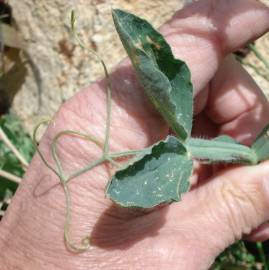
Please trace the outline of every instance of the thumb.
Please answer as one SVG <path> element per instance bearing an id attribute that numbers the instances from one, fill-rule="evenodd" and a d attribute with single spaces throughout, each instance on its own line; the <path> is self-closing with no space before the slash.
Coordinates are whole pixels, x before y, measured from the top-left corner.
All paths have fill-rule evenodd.
<path id="1" fill-rule="evenodd" d="M 207 257 L 215 258 L 218 254 L 245 234 L 249 233 L 254 229 L 269 219 L 269 162 L 265 162 L 256 166 L 235 167 L 224 170 L 214 177 L 213 181 L 209 181 L 202 186 L 188 193 L 184 198 L 182 204 L 178 204 L 175 215 L 180 215 L 177 213 L 186 213 L 183 217 L 179 217 L 180 223 L 180 230 L 186 228 L 201 246 Z M 181 206 L 181 211 L 178 210 Z"/>
<path id="2" fill-rule="evenodd" d="M 185 61 L 191 69 L 193 86 L 194 84 L 195 96 L 204 88 L 211 79 L 217 70 L 219 65 L 225 56 L 265 33 L 269 28 L 269 8 L 255 0 L 239 0 L 235 1 L 231 0 L 205 0 L 195 2 L 178 11 L 171 20 L 161 27 L 161 31 L 168 41 L 176 57 Z"/>

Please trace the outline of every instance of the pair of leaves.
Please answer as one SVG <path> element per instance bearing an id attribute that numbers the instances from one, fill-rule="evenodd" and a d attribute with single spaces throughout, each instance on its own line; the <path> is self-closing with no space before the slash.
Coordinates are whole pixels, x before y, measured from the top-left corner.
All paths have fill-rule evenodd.
<path id="1" fill-rule="evenodd" d="M 180 139 L 170 136 L 166 140 L 161 141 L 149 148 L 144 150 L 144 154 L 135 163 L 124 169 L 117 172 L 110 182 L 106 192 L 107 196 L 122 206 L 129 207 L 137 207 L 150 208 L 165 202 L 179 201 L 182 193 L 187 192 L 189 185 L 189 178 L 192 172 L 192 161 L 188 156 L 187 150 L 183 143 L 190 135 L 192 127 L 192 117 L 193 105 L 192 86 L 190 78 L 190 71 L 185 63 L 174 58 L 170 47 L 160 33 L 157 32 L 148 22 L 133 15 L 120 10 L 113 10 L 113 17 L 116 28 L 123 44 L 132 62 L 139 80 L 144 88 L 146 94 L 160 113 Z"/>
<path id="2" fill-rule="evenodd" d="M 192 159 L 196 158 L 211 163 L 217 162 L 226 163 L 254 164 L 269 158 L 269 143 L 268 136 L 269 124 L 257 138 L 251 148 L 240 144 L 228 136 L 221 136 L 212 140 L 208 140 L 191 138 L 193 102 L 190 72 L 186 64 L 174 58 L 170 47 L 160 33 L 155 30 L 148 22 L 133 15 L 120 10 L 113 10 L 113 16 L 114 22 L 122 42 L 132 62 L 139 80 L 149 98 L 160 113 L 179 138 L 168 136 L 166 140 L 161 141 L 149 148 L 145 149 L 143 153 L 132 165 L 117 172 L 109 183 L 106 193 L 108 197 L 122 206 L 129 207 L 135 207 L 150 208 L 164 202 L 168 203 L 180 200 L 182 194 L 188 190 L 190 177 L 192 172 Z"/>

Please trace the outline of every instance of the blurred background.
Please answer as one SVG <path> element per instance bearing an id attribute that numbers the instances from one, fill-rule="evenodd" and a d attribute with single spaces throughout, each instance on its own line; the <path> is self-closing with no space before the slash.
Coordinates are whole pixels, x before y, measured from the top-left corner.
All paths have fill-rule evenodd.
<path id="1" fill-rule="evenodd" d="M 70 9 L 75 9 L 78 18 L 77 29 L 84 41 L 102 57 L 110 70 L 126 55 L 114 29 L 111 16 L 111 8 L 121 8 L 143 17 L 152 23 L 156 28 L 172 16 L 175 11 L 183 7 L 189 1 L 185 0 L 94 0 L 0 0 L 0 219 L 3 215 L 34 153 L 34 147 L 30 135 L 33 131 L 34 126 L 41 120 L 52 116 L 63 102 L 82 88 L 87 86 L 103 74 L 102 68 L 96 59 L 89 56 L 72 42 L 70 31 Z M 216 261 L 212 269 L 262 269 L 269 270 L 269 242 L 263 243 L 251 243 L 240 241 L 223 253 Z M 253 77 L 269 98 L 269 33 L 254 43 L 240 49 L 236 54 L 238 59 Z M 265 4 L 269 5 L 269 0 L 262 0 Z"/>

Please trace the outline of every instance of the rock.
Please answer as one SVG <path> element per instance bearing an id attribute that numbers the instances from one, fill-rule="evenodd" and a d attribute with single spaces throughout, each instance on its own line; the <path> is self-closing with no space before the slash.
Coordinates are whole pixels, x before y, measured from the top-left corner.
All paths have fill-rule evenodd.
<path id="1" fill-rule="evenodd" d="M 125 53 L 113 26 L 111 15 L 111 8 L 121 8 L 148 19 L 156 28 L 164 22 L 178 9 L 182 7 L 184 2 L 191 2 L 187 0 L 171 0 L 167 1 L 159 0 L 97 0 L 93 1 L 83 0 L 76 1 L 72 0 L 41 0 L 37 1 L 29 0 L 9 0 L 9 4 L 12 6 L 14 18 L 19 29 L 25 40 L 27 53 L 27 75 L 21 83 L 20 90 L 16 95 L 13 102 L 12 109 L 22 120 L 28 131 L 32 132 L 34 126 L 42 119 L 53 115 L 62 103 L 82 88 L 90 84 L 103 74 L 102 68 L 95 57 L 91 56 L 73 44 L 70 35 L 70 12 L 73 7 L 76 11 L 77 19 L 77 27 L 82 39 L 90 48 L 95 49 L 105 62 L 110 70 L 125 57 Z M 261 87 L 269 92 L 269 82 L 248 66 L 247 68 Z M 258 49 L 268 57 L 268 50 L 269 34 L 257 42 Z M 247 62 L 257 64 L 262 73 L 268 73 L 251 53 L 247 58 Z M 262 0 L 265 4 L 269 4 L 269 0 Z"/>
<path id="2" fill-rule="evenodd" d="M 184 1 L 174 0 L 165 1 L 159 0 L 143 0 L 137 1 L 133 0 L 95 1 L 82 0 L 78 1 L 62 0 L 41 0 L 37 1 L 29 0 L 10 0 L 9 3 L 13 10 L 13 16 L 27 45 L 27 55 L 31 64 L 27 64 L 27 75 L 23 84 L 14 99 L 12 107 L 12 111 L 16 113 L 23 122 L 28 131 L 31 132 L 40 119 L 53 115 L 59 107 L 61 103 L 104 74 L 102 68 L 95 57 L 86 55 L 86 52 L 73 45 L 70 33 L 70 10 L 75 7 L 77 18 L 77 27 L 82 39 L 90 48 L 95 49 L 104 60 L 110 70 L 124 57 L 125 53 L 114 29 L 111 16 L 111 7 L 124 9 L 148 19 L 156 28 L 165 21 L 178 9 L 182 7 Z"/>

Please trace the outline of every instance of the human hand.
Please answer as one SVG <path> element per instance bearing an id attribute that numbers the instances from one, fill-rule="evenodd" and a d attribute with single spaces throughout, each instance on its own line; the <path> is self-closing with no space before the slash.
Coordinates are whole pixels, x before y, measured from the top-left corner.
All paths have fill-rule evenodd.
<path id="1" fill-rule="evenodd" d="M 0 264 L 3 269 L 103 269 L 207 269 L 214 259 L 224 248 L 269 219 L 269 163 L 265 162 L 259 165 L 250 167 L 231 166 L 214 173 L 210 168 L 198 165 L 195 176 L 199 184 L 185 195 L 181 202 L 147 213 L 137 212 L 116 207 L 108 200 L 104 198 L 104 188 L 110 175 L 109 169 L 104 165 L 80 176 L 69 184 L 72 197 L 72 223 L 71 238 L 78 241 L 87 234 L 91 234 L 92 245 L 89 251 L 79 254 L 72 254 L 65 246 L 63 236 L 63 226 L 65 217 L 64 194 L 56 176 L 46 168 L 38 156 L 35 156 L 27 173 L 0 227 L 0 241 L 1 253 Z M 204 0 L 193 4 L 178 12 L 173 19 L 160 29 L 172 47 L 175 56 L 186 61 L 191 70 L 195 96 L 195 108 L 194 135 L 213 136 L 220 134 L 227 134 L 248 145 L 268 122 L 269 107 L 265 98 L 254 82 L 233 58 L 228 54 L 269 30 L 269 10 L 255 0 L 223 1 Z M 118 151 L 143 148 L 165 137 L 169 132 L 168 127 L 148 101 L 138 83 L 129 62 L 125 60 L 111 75 L 113 94 L 110 151 Z M 53 137 L 59 132 L 66 129 L 77 130 L 103 138 L 106 114 L 105 81 L 103 80 L 80 92 L 61 107 L 42 140 L 40 148 L 48 161 L 52 162 L 49 146 Z M 91 160 L 97 158 L 102 151 L 92 144 L 77 138 L 65 136 L 60 142 L 59 154 L 64 170 L 67 174 L 82 167 Z M 264 238 L 269 236 L 263 233 Z"/>

